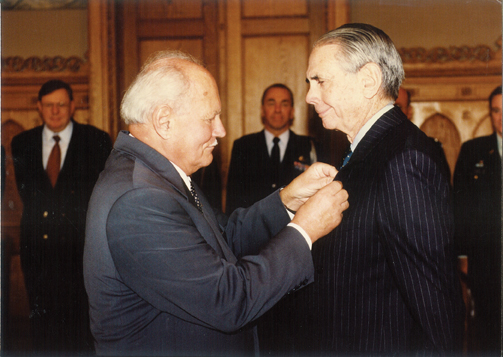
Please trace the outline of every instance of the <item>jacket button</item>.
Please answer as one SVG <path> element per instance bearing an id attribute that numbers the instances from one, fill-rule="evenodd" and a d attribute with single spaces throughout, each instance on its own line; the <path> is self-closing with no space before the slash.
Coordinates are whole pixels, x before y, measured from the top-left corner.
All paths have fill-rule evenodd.
<path id="1" fill-rule="evenodd" d="M 44 234 L 43 237 L 44 240 L 47 240 L 48 239 L 48 235 L 46 234 Z"/>
<path id="2" fill-rule="evenodd" d="M 43 213 L 43 217 L 46 218 L 48 215 L 48 211 L 46 211 Z"/>

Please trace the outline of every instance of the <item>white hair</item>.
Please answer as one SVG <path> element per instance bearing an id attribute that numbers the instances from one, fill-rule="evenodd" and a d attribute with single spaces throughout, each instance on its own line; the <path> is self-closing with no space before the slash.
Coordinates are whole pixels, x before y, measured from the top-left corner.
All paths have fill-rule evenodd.
<path id="1" fill-rule="evenodd" d="M 339 60 L 342 67 L 348 72 L 355 73 L 368 63 L 375 63 L 380 67 L 383 77 L 383 91 L 385 96 L 396 100 L 400 87 L 405 75 L 401 58 L 392 41 L 387 34 L 372 25 L 355 23 L 351 23 L 342 26 L 325 34 L 316 41 L 313 47 L 317 47 L 327 45 L 337 45 L 340 50 Z"/>
<path id="2" fill-rule="evenodd" d="M 122 100 L 120 110 L 120 114 L 126 124 L 143 124 L 147 122 L 157 107 L 161 105 L 169 105 L 173 110 L 177 111 L 183 102 L 178 99 L 190 88 L 190 81 L 185 72 L 183 61 L 176 60 L 184 60 L 202 66 L 201 62 L 194 57 L 186 53 L 176 50 L 168 50 L 155 53 L 149 57 L 132 83 L 126 92 Z"/>

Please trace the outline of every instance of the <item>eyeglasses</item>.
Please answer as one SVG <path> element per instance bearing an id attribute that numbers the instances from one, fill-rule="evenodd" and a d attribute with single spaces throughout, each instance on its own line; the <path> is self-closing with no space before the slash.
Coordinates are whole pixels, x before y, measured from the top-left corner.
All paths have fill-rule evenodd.
<path id="1" fill-rule="evenodd" d="M 44 109 L 51 109 L 55 106 L 60 109 L 68 109 L 70 105 L 70 103 L 66 102 L 61 102 L 59 103 L 43 103 L 41 104 Z"/>

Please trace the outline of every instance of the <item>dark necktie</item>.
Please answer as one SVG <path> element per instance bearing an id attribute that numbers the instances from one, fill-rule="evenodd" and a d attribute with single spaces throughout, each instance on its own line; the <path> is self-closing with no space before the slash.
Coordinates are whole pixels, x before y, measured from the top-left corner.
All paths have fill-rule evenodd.
<path id="1" fill-rule="evenodd" d="M 53 138 L 55 142 L 49 157 L 46 170 L 48 176 L 53 187 L 55 186 L 59 174 L 61 162 L 61 150 L 59 144 L 60 138 L 57 134 Z"/>
<path id="2" fill-rule="evenodd" d="M 351 157 L 353 152 L 349 149 L 349 151 L 345 157 L 343 161 L 343 163 L 341 167 L 341 168 L 345 166 L 347 164 Z"/>
<path id="3" fill-rule="evenodd" d="M 272 175 L 274 183 L 273 184 L 274 189 L 278 183 L 279 179 L 280 157 L 280 153 L 279 146 L 278 144 L 280 140 L 278 137 L 274 137 L 273 142 L 274 144 L 271 153 L 272 171 L 273 169 Z"/>
<path id="4" fill-rule="evenodd" d="M 203 213 L 202 205 L 199 199 L 191 180 L 190 183 L 190 190 L 196 204 L 196 206 L 201 213 Z"/>

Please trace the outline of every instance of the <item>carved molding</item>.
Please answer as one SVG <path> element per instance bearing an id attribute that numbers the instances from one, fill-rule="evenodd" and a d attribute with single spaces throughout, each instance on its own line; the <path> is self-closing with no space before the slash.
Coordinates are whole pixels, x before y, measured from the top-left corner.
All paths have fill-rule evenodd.
<path id="1" fill-rule="evenodd" d="M 460 46 L 438 47 L 429 50 L 422 48 L 403 48 L 397 49 L 403 60 L 406 77 L 430 77 L 447 76 L 451 77 L 462 76 L 482 76 L 501 75 L 502 71 L 502 38 L 500 37 L 495 43 L 495 48 L 486 45 L 468 46 Z"/>
<path id="2" fill-rule="evenodd" d="M 66 9 L 82 9 L 86 8 L 87 4 L 87 0 L 2 0 L 2 10 L 43 10 Z"/>
<path id="3" fill-rule="evenodd" d="M 403 63 L 436 63 L 459 62 L 474 61 L 489 62 L 501 56 L 501 37 L 496 43 L 499 48 L 498 52 L 485 45 L 479 45 L 474 47 L 464 46 L 451 46 L 447 48 L 443 47 L 437 47 L 428 50 L 422 47 L 410 48 L 400 48 L 398 51 L 402 59 Z"/>
<path id="4" fill-rule="evenodd" d="M 72 56 L 65 58 L 61 56 L 49 57 L 44 57 L 42 58 L 34 56 L 25 59 L 18 56 L 14 56 L 12 57 L 2 57 L 2 72 L 62 72 L 67 71 L 76 73 L 83 69 L 87 65 L 87 61 L 76 56 Z"/>

